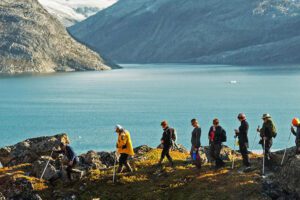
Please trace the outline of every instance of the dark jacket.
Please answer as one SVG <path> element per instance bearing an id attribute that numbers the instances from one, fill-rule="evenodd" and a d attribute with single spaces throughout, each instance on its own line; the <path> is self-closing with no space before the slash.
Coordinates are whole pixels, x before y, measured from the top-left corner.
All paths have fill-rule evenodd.
<path id="1" fill-rule="evenodd" d="M 293 135 L 297 136 L 296 137 L 296 141 L 295 139 L 296 143 L 300 143 L 300 126 L 297 126 L 296 132 L 293 128 L 292 131 Z"/>
<path id="2" fill-rule="evenodd" d="M 165 128 L 161 139 L 163 141 L 164 147 L 171 147 L 173 144 L 173 139 L 171 139 L 175 136 L 173 135 L 175 132 L 176 131 L 172 128 L 167 127 L 166 130 Z"/>
<path id="3" fill-rule="evenodd" d="M 201 129 L 200 127 L 198 128 L 194 128 L 194 130 L 192 132 L 191 143 L 193 147 L 199 148 L 201 145 L 201 140 L 200 142 L 201 134 Z"/>
<path id="4" fill-rule="evenodd" d="M 226 135 L 226 131 L 220 126 L 217 126 L 215 132 L 214 131 L 214 136 L 213 141 L 210 141 L 210 145 L 211 143 L 216 144 L 222 144 L 222 135 Z M 212 132 L 213 134 L 213 129 L 214 127 L 213 125 L 210 129 L 208 135 L 210 139 Z"/>
<path id="5" fill-rule="evenodd" d="M 75 161 L 76 163 L 76 157 L 77 157 L 75 152 L 74 152 L 73 148 L 68 145 L 66 145 L 66 149 L 65 151 L 61 150 L 62 151 L 56 151 L 57 153 L 61 153 L 65 155 L 68 159 L 70 161 Z"/>
<path id="6" fill-rule="evenodd" d="M 242 144 L 248 143 L 248 135 L 249 125 L 247 121 L 246 120 L 242 120 L 244 121 L 241 121 L 241 126 L 239 127 L 239 131 L 238 135 L 239 143 Z"/>

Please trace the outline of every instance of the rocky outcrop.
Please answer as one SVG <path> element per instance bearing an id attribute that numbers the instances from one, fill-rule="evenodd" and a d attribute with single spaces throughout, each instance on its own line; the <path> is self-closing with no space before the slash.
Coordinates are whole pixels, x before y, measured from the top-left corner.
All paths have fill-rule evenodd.
<path id="1" fill-rule="evenodd" d="M 37 0 L 1 0 L 0 5 L 0 73 L 21 73 L 25 72 L 32 73 L 41 73 L 63 71 L 103 70 L 111 69 L 99 55 L 75 40 L 71 37 L 61 23 L 57 19 L 53 17 L 39 4 Z"/>
<path id="2" fill-rule="evenodd" d="M 271 177 L 271 182 L 274 184 L 279 186 L 280 190 L 284 191 L 285 194 L 289 194 L 291 196 L 298 197 L 293 199 L 300 199 L 300 175 L 299 177 L 300 171 L 300 155 L 295 155 L 296 149 L 294 146 L 293 148 L 291 148 L 287 149 L 286 155 L 286 159 L 284 161 L 283 165 L 281 166 L 280 165 L 284 152 L 285 151 L 279 151 L 274 153 L 273 156 L 275 162 L 280 166 L 277 170 L 274 174 L 274 177 Z"/>
<path id="3" fill-rule="evenodd" d="M 30 181 L 24 177 L 20 177 L 15 179 L 11 177 L 7 176 L 5 180 L 5 183 L 3 183 L 3 187 L 5 184 L 5 188 L 2 187 L 0 188 L 3 192 L 2 197 L 0 194 L 0 200 L 5 199 L 5 196 L 7 199 L 26 200 L 42 200 L 42 199 L 39 195 L 34 192 L 34 187 L 31 181 Z"/>
<path id="4" fill-rule="evenodd" d="M 32 175 L 39 178 L 42 174 L 47 164 L 48 160 L 50 160 L 50 161 L 47 167 L 43 176 L 43 179 L 48 180 L 49 180 L 55 176 L 58 175 L 59 172 L 60 171 L 55 168 L 55 163 L 53 159 L 47 156 L 43 156 L 38 160 L 33 163 L 33 168 L 32 172 L 31 176 Z"/>
<path id="5" fill-rule="evenodd" d="M 106 165 L 102 163 L 100 155 L 96 152 L 94 151 L 90 151 L 85 154 L 80 155 L 80 165 L 87 170 L 95 169 L 99 169 L 106 168 Z M 104 160 L 105 164 L 106 163 L 110 161 Z"/>
<path id="6" fill-rule="evenodd" d="M 12 146 L 8 146 L 0 149 L 0 162 L 1 162 L 3 166 L 11 166 L 20 164 L 25 163 L 33 163 L 38 160 L 43 156 L 49 156 L 53 148 L 54 147 L 58 147 L 61 142 L 64 142 L 69 143 L 68 135 L 64 134 L 58 134 L 60 135 L 50 136 L 41 137 L 30 139 L 28 139 L 24 141 Z"/>
<path id="7" fill-rule="evenodd" d="M 172 151 L 177 151 L 183 153 L 188 153 L 189 151 L 181 144 L 177 144 L 172 147 Z M 163 144 L 161 144 L 157 146 L 158 149 L 162 149 L 163 148 Z"/>

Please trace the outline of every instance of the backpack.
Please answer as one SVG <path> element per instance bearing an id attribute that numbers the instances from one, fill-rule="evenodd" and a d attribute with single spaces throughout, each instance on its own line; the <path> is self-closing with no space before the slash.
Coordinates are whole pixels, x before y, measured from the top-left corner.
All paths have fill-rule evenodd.
<path id="1" fill-rule="evenodd" d="M 227 138 L 226 133 L 224 129 L 221 129 L 221 142 L 226 142 L 227 140 Z"/>

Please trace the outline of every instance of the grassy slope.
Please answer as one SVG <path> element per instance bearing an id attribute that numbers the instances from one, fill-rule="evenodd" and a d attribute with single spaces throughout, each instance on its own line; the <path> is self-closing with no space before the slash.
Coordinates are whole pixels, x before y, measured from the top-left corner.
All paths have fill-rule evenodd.
<path id="1" fill-rule="evenodd" d="M 205 165 L 200 171 L 190 164 L 185 161 L 189 155 L 176 152 L 171 152 L 176 161 L 176 167 L 173 169 L 167 166 L 162 170 L 155 166 L 160 155 L 160 150 L 152 150 L 144 156 L 147 160 L 132 163 L 136 171 L 131 174 L 118 175 L 118 182 L 115 184 L 112 183 L 112 168 L 104 171 L 95 170 L 90 172 L 82 181 L 69 184 L 65 184 L 61 182 L 54 188 L 46 187 L 43 182 L 38 184 L 37 190 L 44 199 L 51 199 L 51 193 L 54 191 L 59 191 L 63 189 L 65 193 L 74 194 L 80 199 L 90 199 L 95 198 L 115 200 L 126 199 L 209 199 L 216 199 L 220 200 L 224 199 L 267 199 L 261 193 L 261 180 L 259 174 L 260 158 L 256 156 L 252 156 L 253 167 L 257 169 L 247 174 L 241 174 L 236 170 L 232 170 L 228 167 L 224 169 L 216 171 L 212 169 L 210 165 Z M 0 177 L 8 171 L 2 169 L 0 172 Z M 241 164 L 241 160 L 237 160 L 237 169 Z M 227 166 L 231 166 L 229 162 Z M 31 178 L 35 181 L 37 179 Z"/>

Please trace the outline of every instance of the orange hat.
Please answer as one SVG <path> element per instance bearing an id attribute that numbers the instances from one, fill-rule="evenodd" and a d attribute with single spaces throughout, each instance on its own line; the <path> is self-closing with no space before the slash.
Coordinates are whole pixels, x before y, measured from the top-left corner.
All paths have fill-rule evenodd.
<path id="1" fill-rule="evenodd" d="M 298 126 L 300 124 L 300 120 L 298 118 L 294 118 L 292 121 L 293 126 Z"/>

